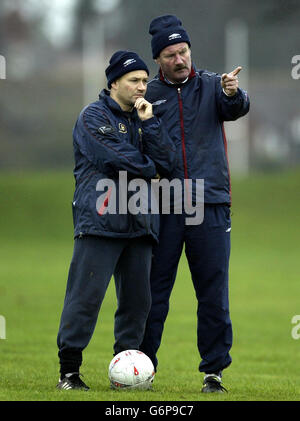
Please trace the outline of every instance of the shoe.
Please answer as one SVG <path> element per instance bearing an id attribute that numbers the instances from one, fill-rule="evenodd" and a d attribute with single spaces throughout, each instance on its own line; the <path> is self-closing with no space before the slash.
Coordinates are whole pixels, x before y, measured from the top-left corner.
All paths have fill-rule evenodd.
<path id="1" fill-rule="evenodd" d="M 81 373 L 67 373 L 63 378 L 59 380 L 59 382 L 56 387 L 61 390 L 67 390 L 74 389 L 87 391 L 89 388 L 80 378 Z"/>
<path id="2" fill-rule="evenodd" d="M 201 389 L 202 393 L 223 393 L 228 391 L 222 386 L 221 377 L 221 376 L 214 374 L 206 374 L 204 378 L 202 390 Z"/>

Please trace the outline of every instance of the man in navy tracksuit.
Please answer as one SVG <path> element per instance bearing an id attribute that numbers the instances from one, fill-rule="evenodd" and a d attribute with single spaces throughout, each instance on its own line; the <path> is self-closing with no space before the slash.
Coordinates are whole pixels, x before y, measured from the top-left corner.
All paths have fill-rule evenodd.
<path id="1" fill-rule="evenodd" d="M 151 274 L 152 307 L 148 318 L 144 339 L 140 349 L 150 357 L 156 368 L 158 363 L 156 354 L 160 345 L 164 325 L 169 309 L 169 300 L 176 276 L 178 264 L 184 246 L 198 302 L 197 316 L 198 320 L 197 328 L 198 348 L 202 360 L 198 369 L 205 374 L 202 392 L 222 392 L 224 389 L 221 382 L 222 370 L 230 365 L 231 359 L 229 352 L 232 345 L 232 327 L 229 313 L 228 290 L 228 276 L 231 222 L 230 217 L 231 192 L 226 140 L 223 123 L 243 116 L 249 111 L 249 100 L 246 92 L 238 88 L 237 74 L 242 68 L 236 68 L 232 73 L 220 75 L 210 72 L 196 69 L 191 60 L 190 39 L 177 17 L 170 15 L 158 17 L 151 22 L 149 31 L 152 36 L 152 56 L 160 67 L 159 73 L 148 85 L 146 99 L 154 105 L 155 113 L 165 124 L 176 147 L 177 163 L 172 172 L 168 175 L 169 179 L 192 179 L 193 191 L 189 193 L 194 205 L 196 200 L 195 187 L 196 179 L 204 179 L 204 220 L 202 224 L 191 226 L 185 225 L 186 215 L 180 214 L 161 215 L 159 243 L 155 248 Z"/>
<path id="2" fill-rule="evenodd" d="M 114 350 L 115 354 L 127 349 L 138 349 L 142 340 L 151 301 L 149 278 L 153 243 L 157 242 L 159 230 L 159 216 L 150 213 L 150 202 L 146 201 L 146 212 L 131 213 L 123 207 L 128 203 L 122 199 L 127 192 L 127 181 L 142 180 L 150 190 L 151 179 L 155 178 L 157 173 L 170 173 L 175 162 L 175 148 L 159 118 L 153 115 L 151 104 L 144 99 L 149 72 L 146 65 L 136 53 L 125 51 L 118 51 L 112 57 L 106 72 L 109 91 L 104 89 L 99 96 L 99 100 L 85 107 L 80 114 L 73 131 L 73 140 L 75 159 L 74 175 L 76 182 L 73 205 L 73 215 L 75 235 L 74 252 L 70 267 L 65 298 L 57 340 L 59 350 L 60 372 L 59 389 L 89 389 L 79 376 L 79 371 L 82 361 L 82 352 L 88 344 L 92 336 L 103 299 L 111 277 L 114 275 L 118 305 L 115 315 L 115 339 Z"/>

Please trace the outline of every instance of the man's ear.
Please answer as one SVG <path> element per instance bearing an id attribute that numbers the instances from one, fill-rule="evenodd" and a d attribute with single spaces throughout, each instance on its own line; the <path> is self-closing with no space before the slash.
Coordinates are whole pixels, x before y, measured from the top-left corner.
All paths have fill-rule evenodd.
<path id="1" fill-rule="evenodd" d="M 154 58 L 155 63 L 159 65 L 160 67 L 160 61 L 159 57 L 155 59 Z"/>
<path id="2" fill-rule="evenodd" d="M 119 89 L 118 88 L 118 79 L 116 80 L 115 81 L 111 83 L 111 88 L 113 88 L 115 90 Z"/>

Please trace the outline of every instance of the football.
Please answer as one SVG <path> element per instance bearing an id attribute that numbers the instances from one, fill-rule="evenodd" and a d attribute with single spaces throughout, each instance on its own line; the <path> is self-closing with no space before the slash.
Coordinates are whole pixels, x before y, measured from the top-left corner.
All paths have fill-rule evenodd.
<path id="1" fill-rule="evenodd" d="M 117 389 L 147 389 L 151 388 L 155 373 L 154 367 L 152 362 L 148 356 L 139 350 L 127 350 L 121 352 L 114 356 L 109 365 L 108 374 L 110 382 L 112 388 Z"/>

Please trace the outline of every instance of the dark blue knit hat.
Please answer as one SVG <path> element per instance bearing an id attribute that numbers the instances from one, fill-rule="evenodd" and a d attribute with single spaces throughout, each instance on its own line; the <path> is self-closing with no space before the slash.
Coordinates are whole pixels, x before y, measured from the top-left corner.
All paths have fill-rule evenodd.
<path id="1" fill-rule="evenodd" d="M 188 34 L 182 26 L 182 22 L 174 15 L 164 15 L 156 18 L 152 21 L 150 25 L 149 32 L 152 36 L 152 40 L 151 42 L 153 58 L 157 58 L 162 50 L 167 46 L 183 42 L 187 42 L 190 47 L 191 43 Z"/>
<path id="2" fill-rule="evenodd" d="M 113 82 L 125 74 L 137 70 L 145 70 L 149 76 L 149 71 L 147 66 L 143 60 L 135 53 L 130 51 L 123 51 L 121 50 L 114 53 L 111 58 L 109 62 L 109 66 L 107 67 L 105 71 L 107 79 L 108 87 L 110 89 Z"/>

